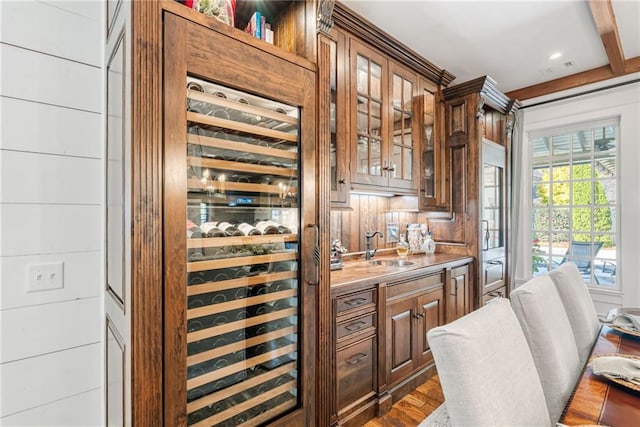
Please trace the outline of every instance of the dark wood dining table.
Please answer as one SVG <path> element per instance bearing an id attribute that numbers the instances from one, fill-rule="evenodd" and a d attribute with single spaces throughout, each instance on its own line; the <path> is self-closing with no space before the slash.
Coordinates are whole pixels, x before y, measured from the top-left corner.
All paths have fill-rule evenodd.
<path id="1" fill-rule="evenodd" d="M 590 367 L 586 366 L 570 400 L 566 408 L 561 423 L 571 426 L 580 425 L 602 425 L 614 427 L 627 427 L 640 426 L 640 392 L 632 390 L 612 382 L 600 376 L 593 374 Z M 606 354 L 627 354 L 640 356 L 640 337 L 620 332 L 605 325 L 603 326 L 589 358 L 590 361 L 594 356 Z"/>

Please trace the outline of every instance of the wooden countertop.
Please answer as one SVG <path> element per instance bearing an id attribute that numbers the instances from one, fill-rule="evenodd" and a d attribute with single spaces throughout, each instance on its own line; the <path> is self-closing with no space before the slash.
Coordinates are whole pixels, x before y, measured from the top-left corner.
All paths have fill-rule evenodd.
<path id="1" fill-rule="evenodd" d="M 377 261 L 399 260 L 400 258 L 396 256 L 377 256 L 368 261 L 361 260 L 355 261 L 345 261 L 344 266 L 342 270 L 335 270 L 331 272 L 331 287 L 334 288 L 348 285 L 359 284 L 364 285 L 385 282 L 402 278 L 411 274 L 413 271 L 421 269 L 429 269 L 436 270 L 445 268 L 451 265 L 458 265 L 473 261 L 473 257 L 463 255 L 440 253 L 428 254 L 411 255 L 404 259 L 413 264 L 401 266 L 375 265 Z"/>

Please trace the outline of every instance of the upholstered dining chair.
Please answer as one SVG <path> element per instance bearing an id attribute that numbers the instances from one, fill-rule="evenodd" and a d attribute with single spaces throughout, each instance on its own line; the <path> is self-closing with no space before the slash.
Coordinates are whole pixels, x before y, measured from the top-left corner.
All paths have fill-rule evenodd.
<path id="1" fill-rule="evenodd" d="M 510 296 L 512 307 L 519 321 L 527 341 L 536 366 L 547 404 L 551 421 L 558 422 L 567 403 L 582 369 L 576 343 L 570 322 L 561 299 L 549 275 L 541 275 L 534 278 L 511 292 Z"/>
<path id="2" fill-rule="evenodd" d="M 541 383 L 537 373 L 536 367 L 520 325 L 507 299 L 499 299 L 448 324 L 431 329 L 426 336 L 433 353 L 445 400 L 446 409 L 452 426 L 552 426 Z"/>
<path id="3" fill-rule="evenodd" d="M 578 268 L 574 262 L 566 262 L 558 268 L 551 271 L 549 275 L 554 284 L 562 302 L 572 329 L 577 346 L 579 356 L 581 365 L 584 365 L 598 336 L 601 326 L 592 300 L 586 285 Z"/>

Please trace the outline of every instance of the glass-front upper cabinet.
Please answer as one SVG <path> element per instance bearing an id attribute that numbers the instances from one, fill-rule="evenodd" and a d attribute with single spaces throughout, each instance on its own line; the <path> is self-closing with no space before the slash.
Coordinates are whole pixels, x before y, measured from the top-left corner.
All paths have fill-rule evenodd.
<path id="1" fill-rule="evenodd" d="M 346 131 L 349 121 L 347 112 L 346 74 L 345 59 L 346 51 L 345 44 L 346 37 L 344 33 L 334 28 L 331 33 L 329 63 L 330 109 L 330 178 L 331 200 L 333 206 L 344 207 L 349 201 L 350 169 L 350 152 L 347 147 L 348 139 L 346 135 Z"/>
<path id="2" fill-rule="evenodd" d="M 417 152 L 418 154 L 417 119 L 416 111 L 417 103 L 417 79 L 415 74 L 391 62 L 389 64 L 391 108 L 390 117 L 390 145 L 389 160 L 384 163 L 389 176 L 389 186 L 394 188 L 413 189 L 417 188 L 414 178 L 418 163 Z"/>
<path id="3" fill-rule="evenodd" d="M 350 44 L 351 88 L 351 116 L 354 124 L 351 128 L 352 157 L 353 161 L 351 177 L 354 188 L 360 188 L 364 185 L 385 190 L 393 189 L 400 193 L 416 192 L 417 186 L 414 178 L 418 163 L 417 152 L 417 128 L 416 113 L 417 75 L 390 61 L 373 50 L 352 39 Z"/>
<path id="4" fill-rule="evenodd" d="M 314 72 L 255 50 L 230 68 L 224 61 L 203 61 L 202 57 L 249 48 L 194 24 L 173 25 L 170 18 L 166 34 L 180 34 L 186 45 L 168 44 L 164 84 L 164 261 L 165 399 L 171 403 L 166 422 L 171 425 L 216 426 L 256 426 L 274 422 L 305 426 L 314 401 L 312 387 L 302 387 L 312 381 L 314 369 L 308 369 L 315 357 L 313 293 L 305 291 L 315 272 L 312 259 L 314 240 L 301 231 L 315 221 L 315 169 L 313 124 L 315 97 L 303 89 L 316 86 Z M 266 71 L 275 69 L 283 72 L 283 77 Z"/>
<path id="5" fill-rule="evenodd" d="M 386 60 L 379 54 L 351 39 L 351 97 L 353 124 L 351 128 L 353 145 L 352 154 L 353 163 L 352 168 L 352 181 L 359 183 L 387 186 L 388 182 L 386 153 L 388 141 L 386 136 L 387 126 L 386 122 L 387 114 L 385 108 L 387 100 L 386 75 Z"/>
<path id="6" fill-rule="evenodd" d="M 447 198 L 447 180 L 446 151 L 442 143 L 441 133 L 438 120 L 439 115 L 438 88 L 435 84 L 420 78 L 420 112 L 422 116 L 421 129 L 421 150 L 419 203 L 422 209 L 439 211 L 447 208 L 446 202 Z"/>

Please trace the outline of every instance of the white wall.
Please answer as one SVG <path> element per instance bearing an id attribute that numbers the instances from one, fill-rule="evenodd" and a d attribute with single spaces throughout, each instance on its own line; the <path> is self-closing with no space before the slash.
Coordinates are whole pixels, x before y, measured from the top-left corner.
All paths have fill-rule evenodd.
<path id="1" fill-rule="evenodd" d="M 640 227 L 638 223 L 640 207 L 640 83 L 637 82 L 618 87 L 525 109 L 524 132 L 525 154 L 530 152 L 527 133 L 538 130 L 557 127 L 570 124 L 616 117 L 620 119 L 620 127 L 618 161 L 617 169 L 620 177 L 618 206 L 620 221 L 620 237 L 618 247 L 619 264 L 617 269 L 620 291 L 590 288 L 591 293 L 599 313 L 606 313 L 609 308 L 617 306 L 640 306 Z M 530 259 L 519 259 L 516 269 L 516 282 L 527 281 L 531 274 Z M 520 253 L 529 254 L 531 250 L 531 240 L 530 227 L 527 222 L 524 227 L 518 240 Z M 524 173 L 520 189 L 525 194 L 531 194 L 531 173 Z M 525 204 L 521 205 L 522 218 L 530 218 L 531 199 L 526 197 Z M 640 73 L 633 76 L 628 76 L 623 80 L 630 81 L 640 78 Z M 524 170 L 530 170 L 530 162 L 523 165 Z M 583 91 L 590 88 L 582 87 L 572 92 Z M 558 97 L 565 94 L 553 94 L 551 98 Z M 618 81 L 604 82 L 609 85 Z M 530 105 L 539 100 L 531 100 Z"/>
<path id="2" fill-rule="evenodd" d="M 104 1 L 13 1 L 1 0 L 0 5 L 0 360 L 0 426 L 22 425 L 89 426 L 103 424 L 103 242 L 103 129 L 101 112 L 103 107 L 103 77 Z M 27 293 L 27 264 L 64 261 L 64 288 Z"/>

